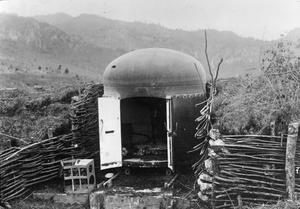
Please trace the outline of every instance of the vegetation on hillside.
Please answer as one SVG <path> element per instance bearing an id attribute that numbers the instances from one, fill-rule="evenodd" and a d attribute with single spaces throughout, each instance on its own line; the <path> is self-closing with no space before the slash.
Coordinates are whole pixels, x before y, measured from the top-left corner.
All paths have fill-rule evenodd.
<path id="1" fill-rule="evenodd" d="M 0 101 L 0 132 L 13 136 L 24 139 L 30 142 L 37 139 L 46 137 L 47 129 L 52 128 L 57 132 L 56 135 L 66 133 L 70 130 L 69 114 L 71 97 L 78 94 L 78 88 L 66 87 L 59 90 L 61 92 L 32 95 L 17 89 L 10 92 L 2 92 L 2 97 Z M 5 98 L 3 95 L 5 93 Z"/>
<path id="2" fill-rule="evenodd" d="M 28 143 L 48 137 L 47 133 L 48 129 L 53 129 L 53 136 L 67 133 L 71 131 L 70 116 L 69 118 L 71 98 L 79 93 L 80 89 L 83 84 L 80 80 L 72 77 L 68 77 L 61 75 L 46 75 L 42 77 L 38 74 L 22 73 L 1 74 L 1 79 L 5 80 L 0 89 L 0 133 L 4 133 L 0 137 L 0 150 L 4 149 L 10 146 L 10 138 L 3 135 L 10 135 L 22 139 Z"/>
<path id="3" fill-rule="evenodd" d="M 238 77 L 220 81 L 218 88 L 219 92 L 214 104 L 215 124 L 223 133 L 230 134 L 245 134 L 262 133 L 269 134 L 267 129 L 271 120 L 275 120 L 280 127 L 279 133 L 285 133 L 288 123 L 295 120 L 300 119 L 300 58 L 295 55 L 291 49 L 291 44 L 284 41 L 277 43 L 271 48 L 266 50 L 261 60 L 261 71 L 260 75 L 252 76 Z"/>

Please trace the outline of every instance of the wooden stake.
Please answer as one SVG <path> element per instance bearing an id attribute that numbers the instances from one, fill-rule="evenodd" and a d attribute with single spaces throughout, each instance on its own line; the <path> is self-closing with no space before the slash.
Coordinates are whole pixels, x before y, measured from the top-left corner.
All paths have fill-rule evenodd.
<path id="1" fill-rule="evenodd" d="M 243 204 L 242 201 L 241 195 L 239 195 L 237 196 L 238 204 L 238 208 L 241 209 L 242 209 Z"/>
<path id="2" fill-rule="evenodd" d="M 175 181 L 178 177 L 178 174 L 177 174 L 171 178 L 168 182 L 165 182 L 164 187 L 165 188 L 169 188 Z"/>
<path id="3" fill-rule="evenodd" d="M 276 131 L 276 127 L 275 124 L 276 126 L 275 120 L 272 120 L 270 123 L 271 132 L 271 136 L 275 136 L 276 134 L 275 129 Z"/>
<path id="4" fill-rule="evenodd" d="M 288 131 L 287 143 L 286 148 L 286 162 L 285 166 L 286 176 L 286 189 L 289 201 L 290 200 L 295 201 L 295 158 L 297 141 L 299 130 L 300 122 L 297 122 L 289 124 Z"/>
<path id="5" fill-rule="evenodd" d="M 53 136 L 53 129 L 52 128 L 48 128 L 47 132 L 48 136 L 48 138 L 52 138 Z"/>

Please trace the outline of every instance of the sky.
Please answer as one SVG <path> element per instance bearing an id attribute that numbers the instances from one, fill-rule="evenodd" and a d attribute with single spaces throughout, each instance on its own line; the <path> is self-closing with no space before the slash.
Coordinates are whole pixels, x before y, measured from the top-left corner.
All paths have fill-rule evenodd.
<path id="1" fill-rule="evenodd" d="M 112 19 L 116 19 L 126 21 L 135 21 L 158 24 L 173 29 L 193 30 L 202 29 L 211 29 L 232 31 L 244 37 L 253 37 L 259 39 L 270 40 L 279 38 L 281 34 L 284 34 L 291 30 L 300 26 L 300 0 L 0 0 L 0 13 L 14 13 L 23 16 L 31 16 L 58 13 L 62 12 L 73 16 L 77 16 L 83 13 L 100 15 Z"/>

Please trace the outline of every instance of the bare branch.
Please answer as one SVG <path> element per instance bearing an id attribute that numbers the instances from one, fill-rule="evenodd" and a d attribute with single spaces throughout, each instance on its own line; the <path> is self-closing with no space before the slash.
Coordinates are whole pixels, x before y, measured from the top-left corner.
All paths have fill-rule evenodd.
<path id="1" fill-rule="evenodd" d="M 198 68 L 195 62 L 194 65 L 199 77 L 201 80 L 201 76 Z"/>
<path id="2" fill-rule="evenodd" d="M 14 139 L 23 143 L 27 145 L 28 143 L 29 145 L 29 143 L 22 139 L 12 136 L 5 134 L 0 132 L 0 136 L 4 136 L 9 138 Z"/>
<path id="3" fill-rule="evenodd" d="M 218 78 L 220 67 L 223 61 L 223 58 L 221 58 L 217 66 L 217 69 L 216 74 L 214 80 L 214 85 L 215 85 Z"/>
<path id="4" fill-rule="evenodd" d="M 212 72 L 210 63 L 207 50 L 207 34 L 205 29 L 204 33 L 205 37 L 205 53 L 206 59 L 208 66 L 209 71 L 211 78 L 211 79 L 212 85 L 214 81 L 214 77 Z"/>

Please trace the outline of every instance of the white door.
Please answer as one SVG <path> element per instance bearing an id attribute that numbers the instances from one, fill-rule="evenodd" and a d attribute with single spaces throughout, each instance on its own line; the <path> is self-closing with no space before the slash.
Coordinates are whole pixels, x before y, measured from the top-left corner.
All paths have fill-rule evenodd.
<path id="1" fill-rule="evenodd" d="M 167 120 L 166 118 L 167 124 L 167 145 L 168 163 L 168 168 L 170 168 L 173 172 L 174 170 L 174 162 L 173 139 L 173 133 L 172 116 L 172 101 L 171 99 L 167 99 L 166 102 L 166 112 Z"/>
<path id="2" fill-rule="evenodd" d="M 120 108 L 120 100 L 116 98 L 104 97 L 98 99 L 99 128 L 100 156 L 100 168 L 101 170 L 118 167 L 122 167 L 122 154 L 121 135 L 121 131 Z"/>

